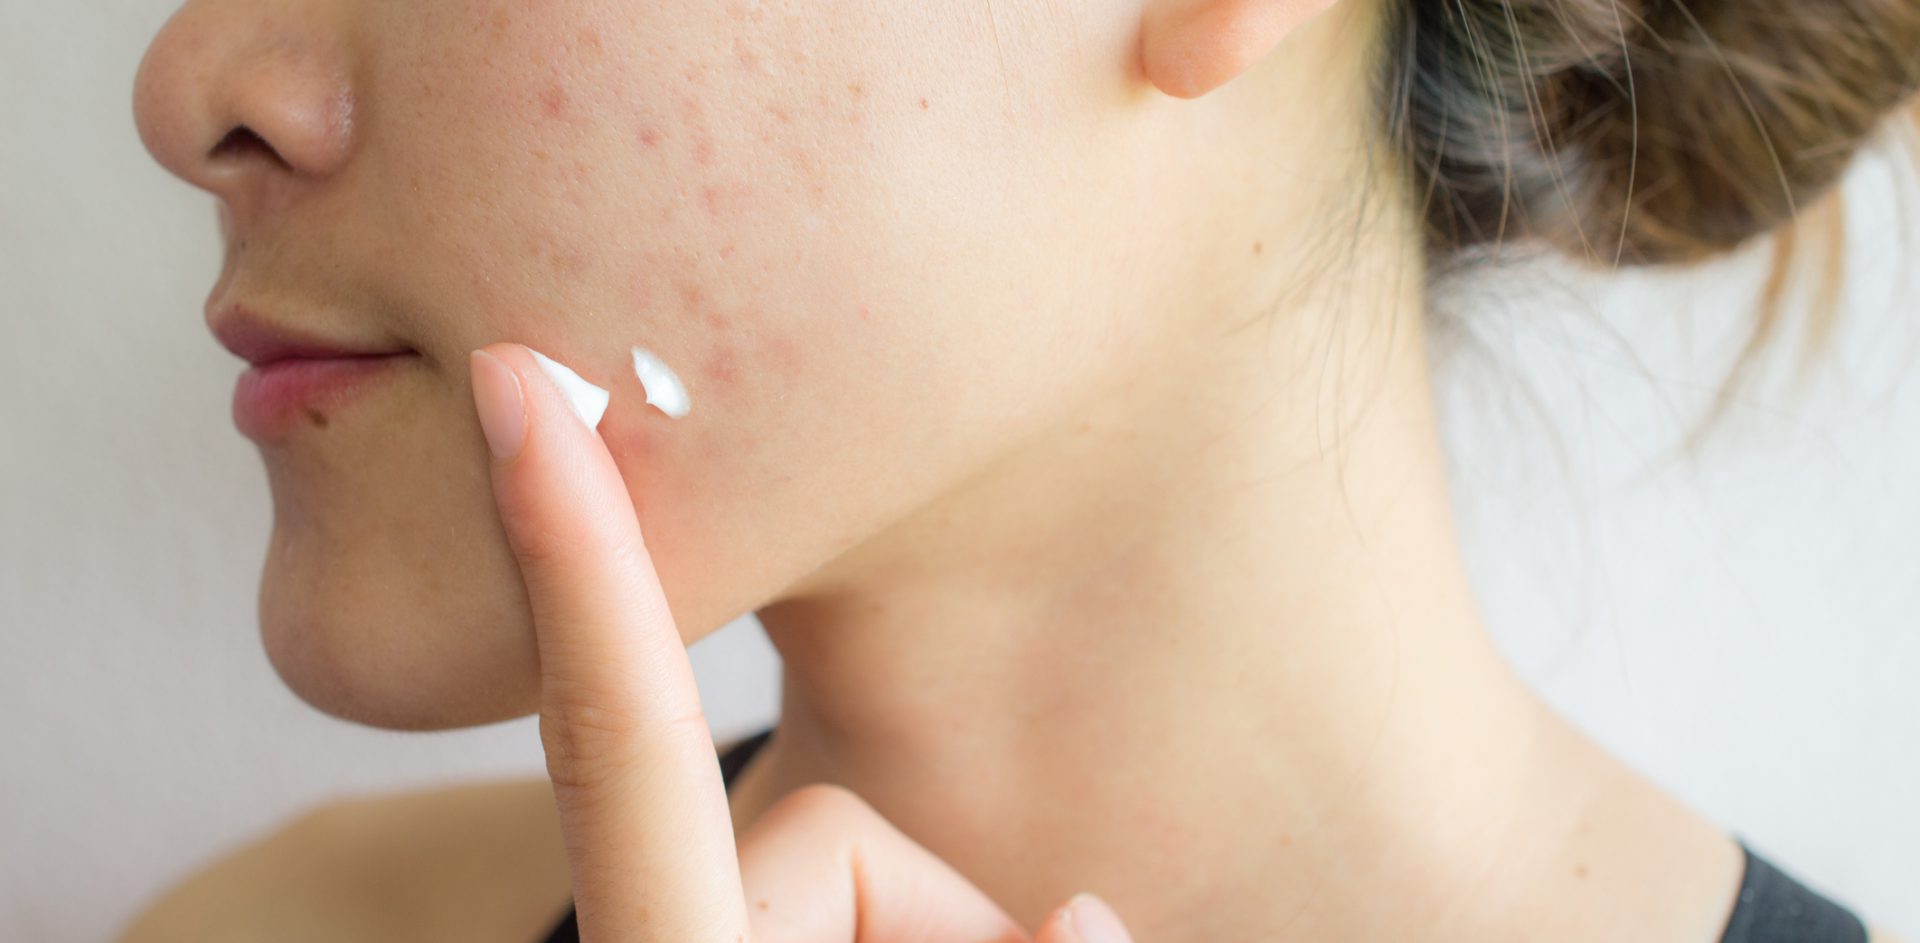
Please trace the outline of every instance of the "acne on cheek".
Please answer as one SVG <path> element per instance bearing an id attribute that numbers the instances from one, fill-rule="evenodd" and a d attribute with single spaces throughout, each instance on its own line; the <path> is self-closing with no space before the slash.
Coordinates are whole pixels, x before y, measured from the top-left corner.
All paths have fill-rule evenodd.
<path id="1" fill-rule="evenodd" d="M 634 275 L 627 293 L 630 310 L 646 313 L 635 322 L 706 327 L 681 334 L 695 345 L 675 344 L 687 362 L 680 365 L 692 398 L 740 417 L 733 404 L 792 386 L 807 367 L 810 345 L 821 343 L 809 332 L 805 344 L 775 311 L 756 310 L 748 298 L 728 297 L 728 287 L 748 281 L 733 275 L 758 256 L 753 236 L 786 216 L 799 233 L 811 239 L 826 219 L 838 176 L 833 147 L 819 143 L 834 128 L 862 127 L 873 112 L 896 107 L 917 117 L 932 107 L 918 92 L 897 93 L 850 76 L 795 94 L 768 86 L 779 52 L 736 37 L 730 58 L 684 67 L 660 83 L 616 78 L 610 100 L 585 87 L 570 87 L 567 75 L 592 75 L 594 57 L 607 58 L 597 32 L 589 31 L 549 52 L 548 62 L 558 66 L 529 102 L 531 116 L 554 127 L 556 135 L 612 132 L 636 155 L 681 165 L 680 183 L 658 200 L 659 221 L 683 229 L 696 218 L 710 226 L 710 245 L 681 236 L 679 249 L 644 253 L 627 263 Z M 569 233 L 556 231 L 542 248 L 555 275 L 589 281 L 596 263 L 613 266 L 616 260 L 569 241 Z M 621 411 L 623 427 L 605 430 L 625 449 L 642 456 L 659 451 L 661 437 L 675 434 L 671 424 L 630 418 L 657 411 Z M 599 166 L 582 163 L 556 166 L 549 162 L 549 179 L 581 209 L 592 210 Z M 788 165 L 783 173 L 731 168 L 735 144 L 755 139 L 755 118 L 759 125 L 757 156 Z M 844 321 L 859 326 L 875 317 L 866 305 L 848 307 Z M 743 103 L 723 121 L 712 116 L 719 101 Z M 818 67 L 796 52 L 795 69 Z M 565 154 L 566 144 L 555 142 L 549 152 Z M 758 89 L 767 90 L 756 103 L 748 103 Z M 759 272 L 752 281 L 766 283 L 768 273 Z M 708 263 L 689 268 L 690 256 Z M 687 271 L 683 280 L 662 274 Z M 622 383 L 630 398 L 640 391 Z"/>

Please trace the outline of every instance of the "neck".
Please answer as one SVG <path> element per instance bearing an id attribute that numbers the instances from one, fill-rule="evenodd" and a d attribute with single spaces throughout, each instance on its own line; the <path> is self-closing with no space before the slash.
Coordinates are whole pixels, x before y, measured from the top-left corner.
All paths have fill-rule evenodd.
<path id="1" fill-rule="evenodd" d="M 941 501 L 848 554 L 799 593 L 759 613 L 786 666 L 780 732 L 742 782 L 735 808 L 747 820 L 782 792 L 814 780 L 845 784 L 1031 926 L 1074 890 L 1093 889 L 1114 901 L 1141 939 L 1443 939 L 1442 923 L 1470 938 L 1539 890 L 1540 880 L 1500 870 L 1510 861 L 1574 869 L 1575 832 L 1606 803 L 1604 784 L 1622 781 L 1515 679 L 1484 633 L 1457 550 L 1426 365 L 1418 277 L 1352 279 L 1393 289 L 1271 315 L 1285 321 L 1154 349 L 1155 368 L 1132 373 Z M 1485 905 L 1486 915 L 1462 913 L 1462 899 Z"/>

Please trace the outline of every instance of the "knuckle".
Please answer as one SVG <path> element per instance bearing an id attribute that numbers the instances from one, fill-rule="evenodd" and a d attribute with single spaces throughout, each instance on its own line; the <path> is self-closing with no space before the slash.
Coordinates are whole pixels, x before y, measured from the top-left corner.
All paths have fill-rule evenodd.
<path id="1" fill-rule="evenodd" d="M 549 777 L 554 786 L 571 790 L 592 791 L 602 787 L 614 772 L 615 759 L 633 735 L 631 721 L 620 712 L 582 701 L 543 704 L 539 721 L 540 734 L 546 758 Z"/>
<path id="2" fill-rule="evenodd" d="M 512 533 L 512 544 L 522 567 L 537 571 L 544 571 L 561 568 L 575 552 L 575 541 L 562 529 L 542 523 L 527 513 Z"/>
<path id="3" fill-rule="evenodd" d="M 710 735 L 704 711 L 696 705 L 680 713 L 650 718 L 618 701 L 577 694 L 544 697 L 538 725 L 550 779 L 557 789 L 579 792 L 598 792 L 634 769 L 636 763 L 662 746 L 679 747 Z M 681 752 L 677 749 L 660 752 L 660 756 Z"/>

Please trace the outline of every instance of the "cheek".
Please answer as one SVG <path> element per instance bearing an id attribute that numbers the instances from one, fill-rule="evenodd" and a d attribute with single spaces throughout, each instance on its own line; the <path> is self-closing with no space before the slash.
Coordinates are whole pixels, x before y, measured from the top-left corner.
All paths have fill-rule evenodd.
<path id="1" fill-rule="evenodd" d="M 929 326 L 948 322 L 922 300 L 960 296 L 931 286 L 947 239 L 966 238 L 939 213 L 919 212 L 930 197 L 974 204 L 941 177 L 937 133 L 953 98 L 926 79 L 868 62 L 830 29 L 744 19 L 728 5 L 698 16 L 653 4 L 581 4 L 546 0 L 498 5 L 465 30 L 414 36 L 426 49 L 389 75 L 405 89 L 388 115 L 403 124 L 376 129 L 405 140 L 402 173 L 381 172 L 386 180 L 427 180 L 425 188 L 394 186 L 380 195 L 421 219 L 394 250 L 416 274 L 427 266 L 458 275 L 455 292 L 427 295 L 451 361 L 489 340 L 520 340 L 593 370 L 596 381 L 615 383 L 616 406 L 603 430 L 644 469 L 684 459 L 689 487 L 709 479 L 740 487 L 793 471 L 795 453 L 827 448 L 826 439 L 883 426 L 911 408 L 889 392 L 905 378 L 923 393 L 938 388 L 921 365 L 948 341 Z M 660 354 L 688 385 L 694 412 L 677 422 L 641 406 L 641 390 L 619 354 L 636 342 Z"/>
<path id="2" fill-rule="evenodd" d="M 618 19 L 609 14 L 570 21 L 514 6 L 494 11 L 488 43 L 464 62 L 466 92 L 433 96 L 449 133 L 433 136 L 434 154 L 414 154 L 415 161 L 443 160 L 452 140 L 467 139 L 451 201 L 485 215 L 463 238 L 488 241 L 471 252 L 479 265 L 536 281 L 549 293 L 609 280 L 625 284 L 624 307 L 642 312 L 678 306 L 682 315 L 738 318 L 750 292 L 779 281 L 840 232 L 874 192 L 855 179 L 878 98 L 853 67 L 823 68 L 806 53 L 757 42 L 751 29 L 716 47 L 693 36 L 678 38 L 669 56 L 614 51 L 660 44 L 641 4 Z M 918 94 L 884 106 L 920 113 Z M 676 50 L 710 47 L 716 51 L 688 58 Z"/>

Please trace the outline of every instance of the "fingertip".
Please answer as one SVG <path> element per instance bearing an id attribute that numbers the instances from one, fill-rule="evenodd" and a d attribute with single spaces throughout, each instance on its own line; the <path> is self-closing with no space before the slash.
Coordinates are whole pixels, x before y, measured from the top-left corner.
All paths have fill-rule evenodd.
<path id="1" fill-rule="evenodd" d="M 1044 927 L 1037 943 L 1132 943 L 1132 937 L 1115 911 L 1101 898 L 1090 892 L 1077 893 L 1055 912 Z"/>
<path id="2" fill-rule="evenodd" d="M 516 456 L 525 442 L 527 421 L 525 397 L 517 373 L 504 361 L 483 348 L 470 352 L 470 375 L 472 394 L 484 437 L 494 458 L 503 461 Z"/>

